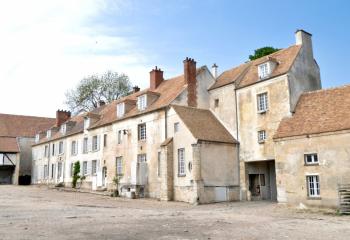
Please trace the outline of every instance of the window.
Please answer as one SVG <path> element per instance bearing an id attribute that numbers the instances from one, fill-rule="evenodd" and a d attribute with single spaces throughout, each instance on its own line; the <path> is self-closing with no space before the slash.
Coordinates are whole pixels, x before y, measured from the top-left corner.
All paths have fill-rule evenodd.
<path id="1" fill-rule="evenodd" d="M 214 104 L 215 109 L 216 108 L 219 107 L 219 99 L 215 99 Z"/>
<path id="2" fill-rule="evenodd" d="M 122 157 L 116 157 L 116 174 L 119 176 L 123 174 L 123 166 Z"/>
<path id="3" fill-rule="evenodd" d="M 77 142 L 76 141 L 72 141 L 71 146 L 71 155 L 77 155 Z"/>
<path id="4" fill-rule="evenodd" d="M 107 145 L 107 134 L 104 134 L 103 139 L 103 146 L 106 147 Z"/>
<path id="5" fill-rule="evenodd" d="M 60 130 L 61 134 L 65 135 L 66 133 L 66 124 L 62 124 Z"/>
<path id="6" fill-rule="evenodd" d="M 59 144 L 59 154 L 63 154 L 63 141 L 60 141 Z"/>
<path id="7" fill-rule="evenodd" d="M 49 173 L 48 169 L 48 165 L 44 165 L 44 177 L 45 179 L 48 178 L 48 171 Z"/>
<path id="8" fill-rule="evenodd" d="M 35 138 L 35 142 L 38 143 L 40 139 L 40 134 L 36 134 Z"/>
<path id="9" fill-rule="evenodd" d="M 267 111 L 268 109 L 268 96 L 266 92 L 264 93 L 258 94 L 257 97 L 257 109 L 259 113 L 262 113 Z"/>
<path id="10" fill-rule="evenodd" d="M 58 173 L 58 176 L 56 177 L 61 178 L 62 174 L 62 164 L 63 163 L 59 162 L 57 168 L 58 166 L 58 171 L 57 169 Z"/>
<path id="11" fill-rule="evenodd" d="M 88 127 L 89 129 L 90 122 L 90 118 L 86 117 L 84 119 L 84 129 L 85 131 Z"/>
<path id="12" fill-rule="evenodd" d="M 97 170 L 97 160 L 92 160 L 91 173 L 92 175 L 96 174 Z"/>
<path id="13" fill-rule="evenodd" d="M 83 140 L 83 153 L 85 153 L 85 155 L 88 151 L 88 139 L 86 136 Z"/>
<path id="14" fill-rule="evenodd" d="M 74 174 L 74 163 L 71 163 L 70 166 L 70 176 L 72 177 Z"/>
<path id="15" fill-rule="evenodd" d="M 139 124 L 138 127 L 138 140 L 145 140 L 146 138 L 146 125 L 145 123 L 143 124 Z"/>
<path id="16" fill-rule="evenodd" d="M 99 150 L 98 141 L 98 136 L 93 136 L 92 141 L 92 150 L 95 151 Z"/>
<path id="17" fill-rule="evenodd" d="M 45 148 L 44 153 L 45 157 L 49 157 L 49 149 L 48 145 L 45 145 Z"/>
<path id="18" fill-rule="evenodd" d="M 181 176 L 185 176 L 185 149 L 183 148 L 179 149 L 178 150 L 178 175 Z"/>
<path id="19" fill-rule="evenodd" d="M 266 131 L 264 130 L 260 130 L 262 131 L 258 131 L 258 142 L 261 143 L 265 142 L 266 138 Z"/>
<path id="20" fill-rule="evenodd" d="M 83 164 L 83 175 L 87 175 L 88 171 L 87 173 L 87 163 L 88 165 L 87 161 L 84 161 Z"/>
<path id="21" fill-rule="evenodd" d="M 46 135 L 46 136 L 48 139 L 51 138 L 51 130 L 47 130 Z"/>
<path id="22" fill-rule="evenodd" d="M 260 80 L 261 79 L 268 77 L 268 76 L 270 73 L 269 65 L 268 63 L 264 63 L 264 64 L 259 65 L 258 72 Z"/>
<path id="23" fill-rule="evenodd" d="M 157 161 L 158 165 L 157 163 L 157 176 L 160 177 L 161 175 L 161 152 L 158 152 L 158 156 Z"/>
<path id="24" fill-rule="evenodd" d="M 122 142 L 122 136 L 123 132 L 124 131 L 120 130 L 118 132 L 117 140 L 117 144 L 121 144 Z"/>
<path id="25" fill-rule="evenodd" d="M 52 144 L 52 156 L 56 155 L 55 154 L 55 144 Z"/>
<path id="26" fill-rule="evenodd" d="M 308 196 L 311 197 L 320 197 L 320 191 L 319 176 L 317 175 L 306 176 L 307 180 L 308 190 Z"/>
<path id="27" fill-rule="evenodd" d="M 142 95 L 138 97 L 138 102 L 137 100 L 138 108 L 140 111 L 141 111 L 145 109 L 146 109 L 147 103 L 147 97 L 146 95 Z"/>
<path id="28" fill-rule="evenodd" d="M 51 167 L 51 178 L 54 178 L 55 174 L 55 164 L 52 164 Z"/>
<path id="29" fill-rule="evenodd" d="M 175 122 L 177 123 L 174 123 L 174 133 L 178 132 L 179 130 L 179 122 Z"/>
<path id="30" fill-rule="evenodd" d="M 137 159 L 138 163 L 145 162 L 147 162 L 146 155 L 147 154 L 138 154 Z"/>
<path id="31" fill-rule="evenodd" d="M 320 163 L 318 162 L 318 158 L 317 154 L 305 154 L 304 156 L 304 160 L 306 165 L 314 165 Z"/>
<path id="32" fill-rule="evenodd" d="M 125 104 L 124 102 L 122 103 L 117 104 L 117 117 L 122 117 L 125 113 Z"/>

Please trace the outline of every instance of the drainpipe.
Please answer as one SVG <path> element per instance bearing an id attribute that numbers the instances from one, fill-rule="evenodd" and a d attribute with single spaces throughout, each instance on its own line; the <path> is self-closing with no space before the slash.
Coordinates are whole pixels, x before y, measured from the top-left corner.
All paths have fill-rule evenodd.
<path id="1" fill-rule="evenodd" d="M 238 172 L 239 189 L 240 191 L 240 200 L 242 200 L 241 183 L 241 178 L 240 180 L 241 175 L 240 170 L 241 168 L 240 163 L 241 165 L 240 158 L 240 150 L 239 133 L 238 114 L 238 110 L 237 91 L 235 87 L 234 91 L 235 97 L 235 108 L 236 112 L 235 116 L 236 120 L 236 139 L 238 143 L 237 146 L 237 157 L 239 169 Z"/>

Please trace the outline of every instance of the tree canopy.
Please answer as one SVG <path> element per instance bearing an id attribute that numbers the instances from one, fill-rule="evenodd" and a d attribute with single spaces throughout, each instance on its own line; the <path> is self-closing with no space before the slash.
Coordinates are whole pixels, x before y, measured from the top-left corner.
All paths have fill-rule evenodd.
<path id="1" fill-rule="evenodd" d="M 91 75 L 82 79 L 77 86 L 77 87 L 66 92 L 66 103 L 69 107 L 73 114 L 90 111 L 99 106 L 101 102 L 109 103 L 126 95 L 131 89 L 131 84 L 128 76 L 124 74 L 120 74 L 116 72 L 108 71 L 106 73 L 100 74 Z"/>
<path id="2" fill-rule="evenodd" d="M 281 49 L 271 47 L 269 46 L 265 46 L 267 47 L 263 47 L 255 50 L 253 55 L 249 55 L 249 58 L 251 61 L 262 57 L 273 53 L 280 50 Z"/>

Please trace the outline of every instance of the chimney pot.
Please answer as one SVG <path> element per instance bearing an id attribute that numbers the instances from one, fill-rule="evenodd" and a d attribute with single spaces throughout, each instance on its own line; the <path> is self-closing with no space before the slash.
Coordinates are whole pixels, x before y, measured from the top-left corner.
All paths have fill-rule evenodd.
<path id="1" fill-rule="evenodd" d="M 217 78 L 217 71 L 218 67 L 215 62 L 212 67 L 212 74 L 214 78 Z"/>
<path id="2" fill-rule="evenodd" d="M 133 93 L 139 92 L 140 90 L 141 89 L 137 86 L 134 86 L 133 89 Z"/>

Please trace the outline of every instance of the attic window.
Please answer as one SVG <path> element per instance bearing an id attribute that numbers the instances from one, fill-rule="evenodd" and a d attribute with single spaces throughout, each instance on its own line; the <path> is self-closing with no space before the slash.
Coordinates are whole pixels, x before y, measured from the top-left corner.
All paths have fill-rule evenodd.
<path id="1" fill-rule="evenodd" d="M 89 129 L 90 122 L 90 118 L 86 117 L 84 119 L 84 129 L 85 131 L 88 127 Z"/>
<path id="2" fill-rule="evenodd" d="M 138 109 L 141 111 L 146 109 L 147 103 L 147 97 L 146 95 L 142 95 L 138 97 L 137 106 L 138 104 Z"/>
<path id="3" fill-rule="evenodd" d="M 47 130 L 46 135 L 46 136 L 48 139 L 51 138 L 51 130 Z"/>
<path id="4" fill-rule="evenodd" d="M 261 79 L 265 78 L 269 76 L 271 72 L 270 69 L 270 64 L 268 63 L 262 63 L 264 64 L 260 64 L 258 67 L 258 72 L 260 80 Z"/>
<path id="5" fill-rule="evenodd" d="M 38 143 L 40 139 L 40 134 L 36 134 L 35 138 L 35 142 Z"/>
<path id="6" fill-rule="evenodd" d="M 123 102 L 118 104 L 117 105 L 117 117 L 122 117 L 125 113 L 125 103 Z"/>
<path id="7" fill-rule="evenodd" d="M 65 135 L 66 133 L 66 124 L 62 124 L 60 130 L 61 134 Z"/>

